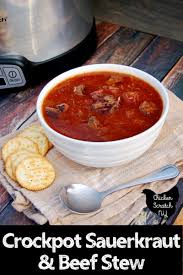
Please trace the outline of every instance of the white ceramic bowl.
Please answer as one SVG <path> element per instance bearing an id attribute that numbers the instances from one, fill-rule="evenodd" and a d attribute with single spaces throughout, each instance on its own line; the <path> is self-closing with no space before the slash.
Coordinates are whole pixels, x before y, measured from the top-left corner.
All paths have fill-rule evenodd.
<path id="1" fill-rule="evenodd" d="M 165 121 L 169 107 L 169 101 L 167 92 L 164 86 L 156 79 L 152 76 L 140 70 L 126 66 L 114 64 L 97 64 L 93 65 L 89 65 L 76 68 L 63 73 L 52 80 L 43 88 L 38 98 L 37 105 L 37 112 L 39 120 L 50 140 L 61 153 L 70 159 L 81 164 L 92 167 L 110 167 L 128 163 L 142 155 L 151 146 L 158 136 Z M 155 88 L 160 95 L 163 101 L 163 111 L 159 120 L 152 127 L 141 133 L 135 136 L 121 140 L 106 142 L 90 142 L 73 139 L 58 133 L 51 128 L 49 126 L 44 119 L 42 112 L 42 104 L 45 97 L 55 85 L 63 81 L 76 75 L 92 72 L 98 72 L 101 71 L 107 71 L 124 73 L 133 75 L 145 81 Z"/>

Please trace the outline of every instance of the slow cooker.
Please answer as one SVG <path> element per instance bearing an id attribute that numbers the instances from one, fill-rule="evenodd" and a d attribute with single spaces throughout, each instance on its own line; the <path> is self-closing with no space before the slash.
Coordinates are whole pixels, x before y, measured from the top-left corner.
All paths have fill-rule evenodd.
<path id="1" fill-rule="evenodd" d="M 81 64 L 89 57 L 96 47 L 96 34 L 95 23 L 92 10 L 92 3 L 88 0 L 1 0 L 0 5 L 0 90 L 4 90 L 21 89 L 27 85 L 39 81 L 44 78 L 48 78 Z"/>

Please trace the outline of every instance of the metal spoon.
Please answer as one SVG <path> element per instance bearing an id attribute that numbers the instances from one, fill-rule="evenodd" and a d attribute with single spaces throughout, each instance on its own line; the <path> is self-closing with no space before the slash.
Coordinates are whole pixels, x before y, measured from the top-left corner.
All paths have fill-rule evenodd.
<path id="1" fill-rule="evenodd" d="M 167 165 L 141 178 L 125 183 L 118 185 L 107 190 L 102 192 L 99 192 L 93 188 L 82 184 L 73 184 L 66 186 L 61 189 L 60 196 L 61 199 L 67 208 L 74 212 L 81 213 L 87 213 L 92 212 L 98 210 L 101 206 L 102 202 L 106 196 L 116 191 L 131 187 L 138 185 L 150 183 L 156 181 L 172 179 L 178 176 L 180 172 L 179 172 L 178 168 L 174 165 Z"/>

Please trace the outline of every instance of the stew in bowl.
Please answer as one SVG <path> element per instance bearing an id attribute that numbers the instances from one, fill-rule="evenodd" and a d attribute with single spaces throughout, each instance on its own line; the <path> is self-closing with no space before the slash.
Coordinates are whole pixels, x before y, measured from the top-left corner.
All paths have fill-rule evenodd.
<path id="1" fill-rule="evenodd" d="M 149 128 L 157 122 L 162 114 L 163 106 L 162 100 L 158 92 L 149 84 L 137 77 L 122 73 L 104 72 L 89 73 L 75 76 L 56 85 L 45 98 L 43 104 L 43 113 L 45 120 L 52 129 L 64 135 L 75 139 L 96 142 L 113 141 L 131 137 L 140 133 Z"/>
<path id="2" fill-rule="evenodd" d="M 131 67 L 115 64 L 95 64 L 76 68 L 63 73 L 52 80 L 43 88 L 38 98 L 37 105 L 37 111 L 38 117 L 47 135 L 58 151 L 68 158 L 78 163 L 93 167 L 110 167 L 130 162 L 140 156 L 149 149 L 158 136 L 162 128 L 168 113 L 169 105 L 168 93 L 163 85 L 156 79 L 152 76 L 140 70 Z"/>

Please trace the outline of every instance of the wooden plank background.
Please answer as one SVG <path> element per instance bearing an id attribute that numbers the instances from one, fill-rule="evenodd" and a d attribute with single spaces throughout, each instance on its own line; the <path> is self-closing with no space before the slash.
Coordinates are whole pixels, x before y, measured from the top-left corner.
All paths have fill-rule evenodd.
<path id="1" fill-rule="evenodd" d="M 181 0 L 94 0 L 94 11 L 96 18 L 101 20 L 119 24 L 130 28 L 174 39 L 178 40 L 183 41 L 183 1 Z"/>
<path id="2" fill-rule="evenodd" d="M 137 31 L 114 24 L 104 22 L 100 22 L 97 26 L 98 40 L 98 46 L 96 51 L 86 63 L 87 64 L 98 63 L 114 63 L 130 65 L 150 73 L 163 82 L 167 88 L 171 89 L 176 94 L 183 99 L 183 43 L 174 40 L 158 37 L 150 34 Z M 29 88 L 16 93 L 5 93 L 0 95 L 0 136 L 2 136 L 16 130 L 29 121 L 35 112 L 35 104 L 40 91 L 46 82 L 46 81 L 37 86 Z M 16 212 L 11 205 L 12 199 L 0 184 L 0 224 L 33 224 L 33 222 L 29 220 L 21 213 Z M 158 219 L 147 209 L 144 209 L 145 215 L 143 215 L 144 219 L 143 221 L 140 215 L 138 220 L 133 221 L 133 223 L 149 224 L 158 223 Z M 179 212 L 182 206 L 183 205 L 179 204 Z M 171 220 L 171 224 L 174 220 L 175 216 Z M 182 189 L 182 183 L 180 182 L 179 184 Z"/>

